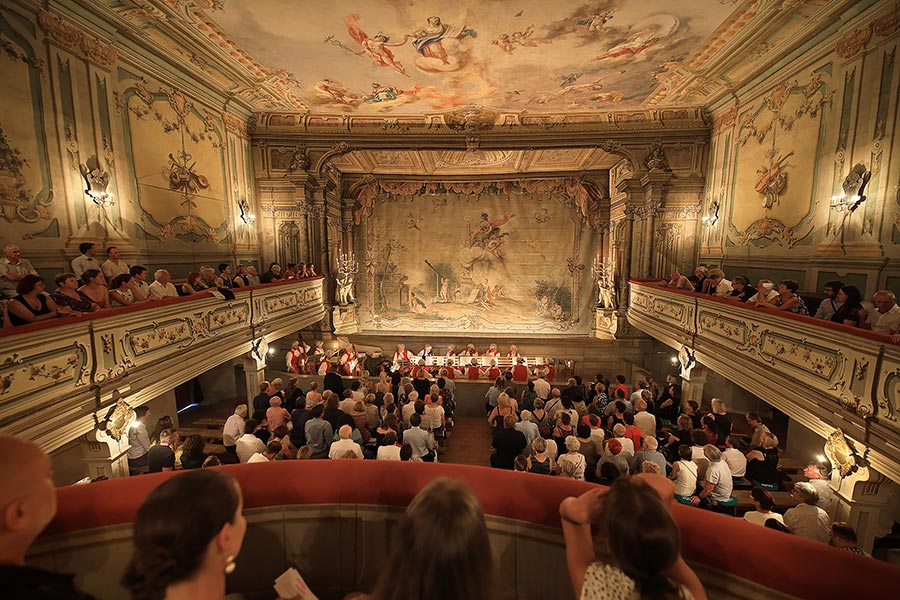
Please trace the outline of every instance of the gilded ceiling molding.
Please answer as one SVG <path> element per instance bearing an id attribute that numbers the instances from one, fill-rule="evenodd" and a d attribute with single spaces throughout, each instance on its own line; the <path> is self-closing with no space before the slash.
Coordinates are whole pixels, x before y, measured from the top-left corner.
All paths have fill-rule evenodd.
<path id="1" fill-rule="evenodd" d="M 38 21 L 43 31 L 56 42 L 66 48 L 82 55 L 89 60 L 101 66 L 110 66 L 115 62 L 118 56 L 118 51 L 113 47 L 84 32 L 78 28 L 67 23 L 60 17 L 42 9 L 38 14 Z"/>
<path id="2" fill-rule="evenodd" d="M 249 138 L 250 128 L 249 122 L 247 120 L 232 114 L 225 112 L 221 115 L 227 131 L 234 133 L 242 137 Z"/>
<path id="3" fill-rule="evenodd" d="M 874 19 L 873 26 L 875 34 L 882 37 L 890 36 L 900 30 L 900 3 L 895 3 L 893 10 L 884 16 Z"/>
<path id="4" fill-rule="evenodd" d="M 865 49 L 872 38 L 874 30 L 874 24 L 870 22 L 864 27 L 857 29 L 840 40 L 837 44 L 835 50 L 838 55 L 845 59 L 849 59 L 861 52 Z"/>

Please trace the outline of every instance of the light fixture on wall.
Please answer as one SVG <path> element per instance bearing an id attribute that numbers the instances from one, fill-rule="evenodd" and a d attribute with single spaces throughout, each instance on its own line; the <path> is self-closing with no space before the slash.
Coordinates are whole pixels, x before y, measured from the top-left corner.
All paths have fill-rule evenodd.
<path id="1" fill-rule="evenodd" d="M 866 200 L 865 189 L 871 177 L 871 172 L 867 169 L 863 163 L 856 163 L 842 183 L 842 194 L 832 197 L 831 201 L 830 208 L 836 212 L 843 212 L 852 213 Z"/>
<path id="2" fill-rule="evenodd" d="M 718 220 L 719 207 L 719 203 L 717 201 L 713 201 L 710 205 L 707 213 L 702 218 L 702 222 L 706 225 L 711 226 L 715 225 Z"/>
<path id="3" fill-rule="evenodd" d="M 241 199 L 238 204 L 240 212 L 240 217 L 243 223 L 249 225 L 255 222 L 256 216 L 250 212 L 250 207 L 249 202 L 245 199 Z"/>
<path id="4" fill-rule="evenodd" d="M 108 171 L 101 167 L 96 157 L 92 157 L 85 163 L 80 163 L 79 167 L 82 175 L 85 181 L 85 194 L 96 204 L 100 206 L 111 206 L 115 204 L 108 192 L 111 177 Z"/>

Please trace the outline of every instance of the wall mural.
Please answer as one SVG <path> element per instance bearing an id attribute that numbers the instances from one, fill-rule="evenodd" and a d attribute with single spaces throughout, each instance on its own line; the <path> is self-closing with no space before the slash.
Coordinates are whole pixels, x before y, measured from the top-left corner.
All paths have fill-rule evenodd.
<path id="1" fill-rule="evenodd" d="M 441 332 L 461 329 L 483 333 L 588 334 L 590 325 L 590 308 L 595 298 L 589 274 L 584 273 L 596 250 L 596 233 L 579 209 L 576 198 L 592 195 L 593 189 L 566 179 L 467 183 L 380 182 L 370 204 L 356 212 L 360 222 L 355 241 L 359 256 L 364 256 L 365 280 L 358 289 L 363 331 Z M 592 192 L 576 193 L 576 188 Z"/>
<path id="2" fill-rule="evenodd" d="M 286 74 L 307 109 L 353 113 L 406 112 L 444 110 L 475 103 L 492 106 L 537 110 L 581 110 L 639 105 L 659 84 L 662 75 L 692 55 L 704 40 L 723 25 L 735 10 L 735 0 L 690 0 L 670 5 L 619 0 L 547 3 L 541 0 L 520 0 L 513 4 L 472 0 L 411 3 L 405 0 L 338 0 L 334 2 L 286 4 L 245 0 L 224 0 L 207 17 L 200 30 L 218 42 L 241 45 L 240 56 L 249 56 Z"/>
<path id="3" fill-rule="evenodd" d="M 201 113 L 187 96 L 177 90 L 161 87 L 154 93 L 143 80 L 135 80 L 124 92 L 116 95 L 118 109 L 125 114 L 126 134 L 131 139 L 133 167 L 140 200 L 141 223 L 138 225 L 144 238 L 153 241 L 178 240 L 191 243 L 223 243 L 229 235 L 223 140 L 219 121 L 210 114 Z"/>
<path id="4" fill-rule="evenodd" d="M 806 80 L 784 80 L 737 118 L 737 142 L 734 148 L 734 173 L 732 197 L 738 200 L 731 203 L 729 223 L 730 242 L 740 246 L 751 244 L 761 247 L 776 244 L 790 248 L 808 235 L 815 208 L 817 169 L 799 169 L 798 165 L 804 163 L 796 157 L 814 157 L 818 155 L 824 130 L 826 110 L 831 107 L 834 92 L 831 85 L 831 63 L 807 74 Z"/>

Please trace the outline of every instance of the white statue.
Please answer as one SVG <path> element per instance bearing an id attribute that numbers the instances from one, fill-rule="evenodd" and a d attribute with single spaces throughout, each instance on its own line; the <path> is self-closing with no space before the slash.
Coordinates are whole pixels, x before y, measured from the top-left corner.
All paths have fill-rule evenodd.
<path id="1" fill-rule="evenodd" d="M 598 308 L 617 309 L 616 294 L 616 283 L 613 271 L 613 265 L 610 259 L 601 262 L 599 258 L 595 258 L 592 268 L 592 275 L 598 287 Z"/>
<path id="2" fill-rule="evenodd" d="M 337 285 L 336 300 L 339 305 L 345 305 L 356 302 L 353 289 L 354 285 L 355 277 L 358 271 L 358 265 L 352 252 L 345 254 L 341 252 L 338 257 L 336 273 L 337 271 L 336 281 Z"/>

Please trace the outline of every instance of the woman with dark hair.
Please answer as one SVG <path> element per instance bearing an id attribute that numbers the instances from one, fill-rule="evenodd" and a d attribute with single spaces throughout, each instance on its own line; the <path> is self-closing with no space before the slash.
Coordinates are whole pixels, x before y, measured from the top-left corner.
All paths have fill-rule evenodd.
<path id="1" fill-rule="evenodd" d="M 181 457 L 180 461 L 183 469 L 194 469 L 201 468 L 206 458 L 204 451 L 205 443 L 200 435 L 196 434 L 192 434 L 187 437 L 181 448 Z"/>
<path id="2" fill-rule="evenodd" d="M 79 281 L 75 274 L 71 273 L 63 273 L 56 276 L 55 281 L 57 288 L 50 295 L 54 302 L 60 307 L 61 311 L 65 312 L 66 307 L 73 316 L 80 316 L 84 313 L 96 310 L 96 305 L 88 298 L 78 291 Z"/>
<path id="3" fill-rule="evenodd" d="M 137 299 L 134 291 L 133 280 L 133 276 L 130 273 L 118 275 L 110 282 L 109 287 L 110 305 L 113 307 L 129 306 L 142 301 Z"/>
<path id="4" fill-rule="evenodd" d="M 617 597 L 662 600 L 673 600 L 692 597 L 696 600 L 705 600 L 707 596 L 699 579 L 680 555 L 681 545 L 680 532 L 668 509 L 674 498 L 674 485 L 660 475 L 640 474 L 629 478 L 619 478 L 607 489 L 590 490 L 577 498 L 567 497 L 560 505 L 568 568 L 576 597 L 589 600 Z M 612 560 L 609 565 L 596 560 L 591 528 L 596 523 L 607 540 Z"/>
<path id="5" fill-rule="evenodd" d="M 751 498 L 756 509 L 755 511 L 750 511 L 744 514 L 744 519 L 749 522 L 758 525 L 764 526 L 769 519 L 774 519 L 783 525 L 784 523 L 782 515 L 773 511 L 776 505 L 772 495 L 769 491 L 757 486 L 751 489 Z"/>
<path id="6" fill-rule="evenodd" d="M 198 294 L 205 291 L 206 287 L 202 280 L 201 273 L 193 271 L 188 273 L 186 282 L 178 286 L 178 296 L 188 296 Z"/>
<path id="7" fill-rule="evenodd" d="M 835 312 L 830 320 L 833 322 L 856 327 L 860 327 L 863 320 L 861 313 L 864 310 L 862 304 L 862 295 L 860 291 L 856 286 L 848 285 L 841 288 L 838 292 L 836 298 L 842 304 Z"/>
<path id="8" fill-rule="evenodd" d="M 809 316 L 809 312 L 802 298 L 796 293 L 799 288 L 798 284 L 795 280 L 785 279 L 780 282 L 777 287 L 778 295 L 771 300 L 767 300 L 765 296 L 759 296 L 757 305 L 780 310 L 791 313 Z"/>
<path id="9" fill-rule="evenodd" d="M 82 285 L 78 290 L 93 302 L 101 309 L 109 308 L 109 289 L 105 278 L 101 271 L 94 269 L 88 269 L 82 274 L 81 281 Z"/>
<path id="10" fill-rule="evenodd" d="M 464 483 L 445 478 L 430 482 L 410 503 L 398 528 L 391 553 L 370 600 L 401 600 L 416 599 L 443 600 L 487 600 L 491 595 L 491 581 L 493 562 L 483 510 L 476 496 Z"/>
<path id="11" fill-rule="evenodd" d="M 271 262 L 269 268 L 260 278 L 261 283 L 265 284 L 282 279 L 281 275 L 282 271 L 280 264 L 276 262 Z"/>
<path id="12" fill-rule="evenodd" d="M 236 269 L 236 274 L 232 280 L 232 288 L 238 288 L 245 287 L 249 285 L 247 278 L 247 265 L 239 264 Z"/>
<path id="13" fill-rule="evenodd" d="M 19 281 L 16 287 L 17 295 L 7 303 L 7 308 L 10 324 L 16 326 L 52 319 L 63 314 L 54 300 L 45 294 L 45 288 L 42 278 L 36 275 L 28 274 Z"/>
<path id="14" fill-rule="evenodd" d="M 174 429 L 174 423 L 171 416 L 166 415 L 159 418 L 149 437 L 151 444 L 158 445 L 161 432 L 166 429 Z"/>
<path id="15" fill-rule="evenodd" d="M 225 599 L 225 576 L 235 570 L 235 558 L 239 552 L 246 530 L 241 491 L 236 481 L 222 470 L 201 468 L 169 478 L 151 491 L 138 509 L 133 528 L 134 554 L 122 578 L 122 585 L 129 589 L 134 600 L 155 600 L 188 598 Z"/>

